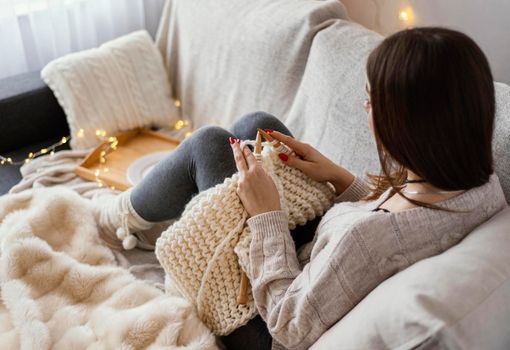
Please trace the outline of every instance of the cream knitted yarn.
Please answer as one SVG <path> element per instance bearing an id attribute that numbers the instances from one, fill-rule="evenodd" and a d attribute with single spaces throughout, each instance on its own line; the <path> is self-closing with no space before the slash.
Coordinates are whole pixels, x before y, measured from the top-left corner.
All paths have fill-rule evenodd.
<path id="1" fill-rule="evenodd" d="M 168 275 L 178 289 L 195 307 L 200 318 L 216 335 L 225 335 L 245 324 L 257 314 L 250 287 L 248 291 L 248 302 L 244 305 L 238 304 L 237 297 L 239 292 L 241 275 L 241 265 L 247 271 L 250 238 L 250 230 L 246 223 L 248 216 L 236 192 L 238 176 L 237 173 L 222 183 L 194 196 L 185 208 L 179 220 L 164 231 L 156 243 L 156 255 Z M 288 213 L 290 230 L 324 213 L 332 204 L 335 196 L 333 187 L 326 183 L 319 183 L 310 179 L 300 171 L 285 165 L 269 147 L 264 147 L 262 165 L 266 171 L 274 180 L 280 194 L 282 209 Z"/>

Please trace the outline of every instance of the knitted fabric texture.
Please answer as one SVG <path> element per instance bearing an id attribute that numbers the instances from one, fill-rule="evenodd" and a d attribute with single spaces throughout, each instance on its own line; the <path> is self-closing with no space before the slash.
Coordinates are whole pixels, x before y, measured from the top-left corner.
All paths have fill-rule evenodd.
<path id="1" fill-rule="evenodd" d="M 186 206 L 180 218 L 164 232 L 156 242 L 156 255 L 168 276 L 183 295 L 194 305 L 201 320 L 217 335 L 225 335 L 248 322 L 257 313 L 250 287 L 248 289 L 248 302 L 242 305 L 237 302 L 240 287 L 241 271 L 248 271 L 249 256 L 250 230 L 246 222 L 249 216 L 236 193 L 239 174 L 237 173 L 216 186 L 194 196 Z M 299 170 L 285 165 L 269 147 L 264 147 L 262 154 L 262 166 L 273 179 L 280 195 L 282 209 L 289 215 L 289 230 L 321 215 L 332 206 L 335 195 L 334 189 L 329 183 L 320 183 L 312 180 Z"/>

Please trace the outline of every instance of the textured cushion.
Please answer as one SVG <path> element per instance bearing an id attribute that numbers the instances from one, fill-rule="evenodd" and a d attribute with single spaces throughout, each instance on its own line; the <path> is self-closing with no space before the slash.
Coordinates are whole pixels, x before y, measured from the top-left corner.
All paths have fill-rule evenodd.
<path id="1" fill-rule="evenodd" d="M 284 119 L 290 109 L 306 66 L 309 49 L 315 35 L 330 24 L 332 20 L 346 17 L 343 5 L 337 0 L 314 1 L 276 0 L 200 0 L 186 1 L 168 0 L 166 4 L 158 32 L 156 41 L 164 57 L 171 83 L 182 103 L 183 114 L 191 118 L 197 127 L 210 123 L 228 127 L 241 115 L 258 110 L 263 110 Z"/>
<path id="2" fill-rule="evenodd" d="M 106 43 L 97 48 L 70 54 L 50 62 L 41 72 L 41 77 L 50 86 L 66 114 L 72 136 L 71 145 L 72 149 L 88 148 L 97 145 L 100 140 L 95 134 L 95 129 L 103 129 L 109 134 L 138 127 L 164 127 L 177 120 L 178 112 L 172 99 L 171 90 L 163 64 L 162 57 L 146 31 L 137 31 Z M 83 137 L 77 137 L 78 129 L 84 129 Z"/>
<path id="3" fill-rule="evenodd" d="M 369 128 L 367 115 L 363 107 L 363 102 L 367 96 L 365 88 L 366 81 L 365 64 L 368 53 L 382 40 L 381 36 L 361 26 L 345 20 L 335 20 L 315 36 L 308 59 L 306 69 L 301 80 L 300 86 L 286 122 L 290 129 L 303 140 L 314 145 L 327 156 L 356 174 L 363 175 L 367 171 L 378 172 L 379 164 L 375 143 Z"/>
<path id="4" fill-rule="evenodd" d="M 442 346 L 452 349 L 507 349 L 510 342 L 510 334 L 508 330 L 510 323 L 510 224 L 510 208 L 507 208 L 477 228 L 458 245 L 437 256 L 423 260 L 385 281 L 374 290 L 347 315 L 330 329 L 314 345 L 312 349 L 409 349 L 422 344 L 423 349 L 430 349 Z"/>

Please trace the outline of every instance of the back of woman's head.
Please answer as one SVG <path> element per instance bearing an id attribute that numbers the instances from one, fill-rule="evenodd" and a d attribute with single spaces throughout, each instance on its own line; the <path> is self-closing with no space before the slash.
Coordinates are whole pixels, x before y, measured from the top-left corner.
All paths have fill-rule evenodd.
<path id="1" fill-rule="evenodd" d="M 443 28 L 422 27 L 401 31 L 385 39 L 369 56 L 367 68 L 373 119 L 373 127 L 382 167 L 382 177 L 386 177 L 387 185 L 395 186 L 401 182 L 405 167 L 436 187 L 446 190 L 468 189 L 484 184 L 493 171 L 492 149 L 491 145 L 495 112 L 495 95 L 492 74 L 486 57 L 474 41 L 463 33 Z M 395 171 L 395 163 L 400 170 Z"/>

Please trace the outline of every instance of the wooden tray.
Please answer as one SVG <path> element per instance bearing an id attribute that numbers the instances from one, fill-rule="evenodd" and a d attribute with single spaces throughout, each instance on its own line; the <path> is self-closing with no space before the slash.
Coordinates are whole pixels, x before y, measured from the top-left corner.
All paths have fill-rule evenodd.
<path id="1" fill-rule="evenodd" d="M 139 128 L 113 135 L 118 139 L 117 149 L 108 151 L 105 156 L 106 162 L 100 165 L 100 157 L 101 151 L 107 147 L 108 141 L 104 141 L 88 154 L 75 170 L 76 174 L 86 179 L 94 181 L 98 179 L 104 184 L 119 190 L 123 191 L 132 186 L 127 177 L 127 170 L 130 164 L 138 158 L 147 154 L 159 151 L 171 150 L 176 148 L 181 141 L 177 139 L 148 129 Z M 108 172 L 101 171 L 104 167 L 108 168 Z M 98 169 L 100 170 L 97 178 L 95 174 Z"/>

